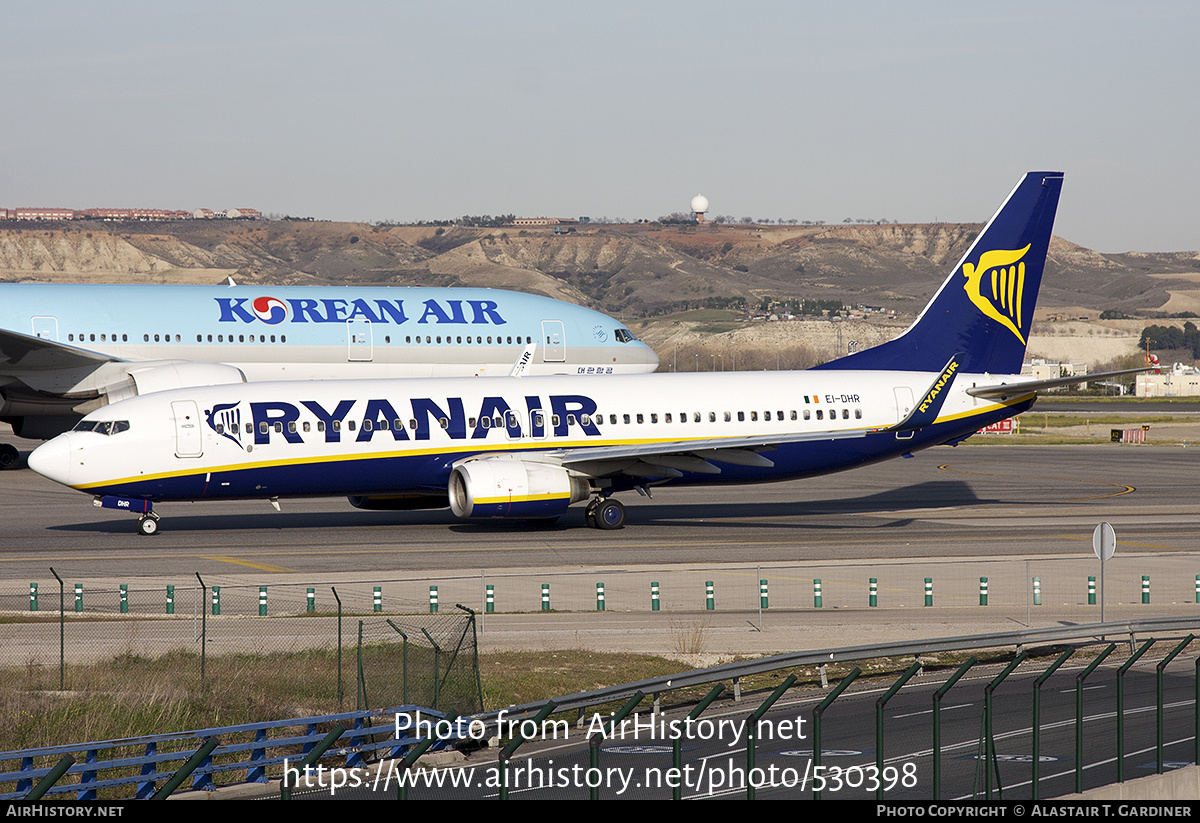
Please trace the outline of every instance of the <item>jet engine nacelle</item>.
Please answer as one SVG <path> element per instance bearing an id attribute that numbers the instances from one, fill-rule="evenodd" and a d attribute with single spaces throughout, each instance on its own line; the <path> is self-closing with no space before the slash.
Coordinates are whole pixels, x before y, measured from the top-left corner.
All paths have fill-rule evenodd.
<path id="1" fill-rule="evenodd" d="M 497 457 L 473 460 L 457 465 L 452 471 L 448 488 L 451 510 L 459 518 L 500 518 L 545 519 L 556 518 L 565 512 L 571 503 L 588 499 L 591 489 L 586 478 L 574 476 L 561 466 Z"/>
<path id="2" fill-rule="evenodd" d="M 170 389 L 242 383 L 247 382 L 244 373 L 234 366 L 219 363 L 197 362 L 178 362 L 130 370 L 126 379 L 108 386 L 104 391 L 108 404 L 133 397 Z"/>

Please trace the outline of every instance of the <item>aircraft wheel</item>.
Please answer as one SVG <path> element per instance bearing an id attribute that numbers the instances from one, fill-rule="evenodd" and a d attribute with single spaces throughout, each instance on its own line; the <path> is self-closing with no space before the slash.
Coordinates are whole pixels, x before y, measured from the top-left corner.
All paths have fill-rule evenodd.
<path id="1" fill-rule="evenodd" d="M 139 534 L 148 536 L 158 533 L 158 518 L 150 516 L 145 516 L 139 519 L 137 526 L 137 530 Z"/>
<path id="2" fill-rule="evenodd" d="M 593 516 L 594 521 L 597 527 L 603 530 L 613 530 L 622 528 L 625 521 L 625 508 L 619 501 L 610 498 L 602 501 L 597 507 Z"/>
<path id="3" fill-rule="evenodd" d="M 18 449 L 10 444 L 0 444 L 0 470 L 8 470 L 16 468 L 19 461 L 20 455 Z"/>

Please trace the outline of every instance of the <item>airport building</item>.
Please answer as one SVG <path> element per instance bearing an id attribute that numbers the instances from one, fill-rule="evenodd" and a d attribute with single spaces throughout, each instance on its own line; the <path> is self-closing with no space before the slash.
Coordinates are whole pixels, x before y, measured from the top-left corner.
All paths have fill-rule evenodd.
<path id="1" fill-rule="evenodd" d="M 1135 397 L 1176 397 L 1200 395 L 1200 369 L 1177 362 L 1173 364 L 1171 370 L 1160 373 L 1144 373 L 1136 376 L 1135 387 Z"/>

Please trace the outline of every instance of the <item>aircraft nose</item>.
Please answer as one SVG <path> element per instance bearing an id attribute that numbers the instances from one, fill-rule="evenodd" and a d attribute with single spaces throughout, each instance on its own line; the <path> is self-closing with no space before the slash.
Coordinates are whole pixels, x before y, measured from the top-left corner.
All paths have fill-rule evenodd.
<path id="1" fill-rule="evenodd" d="M 649 346 L 643 343 L 641 352 L 642 358 L 642 362 L 646 365 L 651 365 L 657 368 L 660 364 L 660 359 L 656 352 Z"/>
<path id="2" fill-rule="evenodd" d="M 62 434 L 36 448 L 28 457 L 28 466 L 37 473 L 47 478 L 64 485 L 69 485 L 70 463 L 70 434 Z"/>

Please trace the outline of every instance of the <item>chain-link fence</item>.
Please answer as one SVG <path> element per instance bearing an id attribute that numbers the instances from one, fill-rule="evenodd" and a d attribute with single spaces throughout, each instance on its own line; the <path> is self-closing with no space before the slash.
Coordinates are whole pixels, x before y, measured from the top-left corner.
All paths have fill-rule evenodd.
<path id="1" fill-rule="evenodd" d="M 744 626 L 747 612 L 757 612 L 754 622 L 770 627 L 772 613 L 920 610 L 922 615 L 1000 615 L 1036 626 L 1059 620 L 1098 621 L 1103 602 L 1109 619 L 1163 616 L 1200 608 L 1200 555 L 1168 553 L 1119 554 L 1107 564 L 1102 593 L 1098 562 L 1083 544 L 1079 556 L 981 560 L 928 559 L 812 562 L 768 565 L 728 564 L 697 568 L 580 570 L 538 573 L 429 574 L 378 581 L 343 581 L 333 585 L 253 584 L 227 578 L 211 586 L 194 577 L 176 581 L 56 580 L 0 583 L 0 685 L 4 691 L 57 689 L 178 690 L 206 683 L 235 688 L 268 675 L 277 698 L 295 706 L 323 710 L 411 703 L 459 711 L 483 706 L 476 664 L 475 632 L 487 637 L 490 618 L 521 622 L 533 632 L 547 626 L 535 614 L 574 612 L 572 631 L 587 631 L 594 613 L 596 627 L 613 626 L 612 613 L 664 614 L 663 621 L 720 621 L 723 614 Z M 465 604 L 478 613 L 476 622 L 452 604 Z M 363 652 L 357 652 L 361 619 Z"/>

